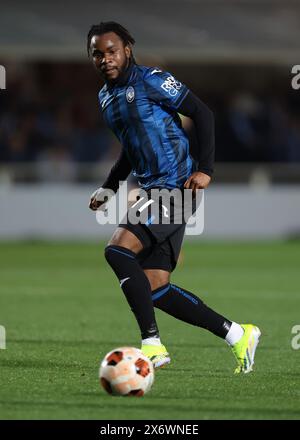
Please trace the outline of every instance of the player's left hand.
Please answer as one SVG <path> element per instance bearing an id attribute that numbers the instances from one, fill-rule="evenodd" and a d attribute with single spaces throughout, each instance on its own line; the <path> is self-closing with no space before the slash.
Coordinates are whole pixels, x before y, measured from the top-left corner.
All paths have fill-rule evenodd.
<path id="1" fill-rule="evenodd" d="M 185 183 L 184 186 L 185 189 L 192 189 L 193 193 L 195 193 L 197 188 L 198 189 L 203 189 L 207 188 L 211 180 L 211 177 L 206 174 L 202 172 L 198 171 L 199 172 L 194 172 L 188 179 Z"/>

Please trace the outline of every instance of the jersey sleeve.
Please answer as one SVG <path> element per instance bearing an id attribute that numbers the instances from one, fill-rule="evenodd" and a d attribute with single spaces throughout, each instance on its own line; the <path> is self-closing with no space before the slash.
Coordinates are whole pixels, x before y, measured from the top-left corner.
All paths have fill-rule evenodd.
<path id="1" fill-rule="evenodd" d="M 128 176 L 132 170 L 132 167 L 129 161 L 126 153 L 123 148 L 118 159 L 112 168 L 107 178 L 103 184 L 102 183 L 102 188 L 107 188 L 112 190 L 116 193 L 119 187 L 119 182 L 127 179 Z"/>
<path id="2" fill-rule="evenodd" d="M 190 91 L 186 97 L 182 102 L 178 109 L 178 112 L 191 118 L 194 124 L 197 141 L 193 149 L 193 144 L 191 145 L 190 152 L 193 157 L 196 161 L 198 165 L 198 170 L 210 176 L 213 174 L 215 151 L 215 139 L 214 116 L 213 112 L 208 108 L 206 104 Z"/>
<path id="3" fill-rule="evenodd" d="M 161 105 L 172 109 L 177 110 L 180 105 L 189 92 L 189 90 L 186 85 L 177 80 L 171 73 L 161 71 L 158 67 L 149 69 L 144 78 L 145 85 L 149 99 L 151 99 Z"/>

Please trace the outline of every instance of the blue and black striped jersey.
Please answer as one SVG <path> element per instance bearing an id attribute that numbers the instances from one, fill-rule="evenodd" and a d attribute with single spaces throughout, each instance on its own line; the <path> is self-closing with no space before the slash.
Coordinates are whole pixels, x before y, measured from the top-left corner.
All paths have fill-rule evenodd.
<path id="1" fill-rule="evenodd" d="M 196 164 L 190 154 L 188 137 L 182 127 L 180 118 L 176 111 L 189 92 L 188 88 L 173 77 L 170 73 L 162 71 L 158 68 L 151 68 L 139 65 L 133 64 L 125 83 L 117 84 L 111 86 L 106 83 L 99 93 L 99 100 L 104 119 L 120 141 L 132 166 L 133 172 L 142 187 L 146 189 L 157 187 L 171 188 L 181 187 L 196 168 Z"/>

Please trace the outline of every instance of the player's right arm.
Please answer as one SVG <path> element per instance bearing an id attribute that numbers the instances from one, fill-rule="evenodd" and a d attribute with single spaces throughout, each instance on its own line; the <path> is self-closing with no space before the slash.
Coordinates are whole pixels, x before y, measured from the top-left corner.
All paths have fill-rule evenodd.
<path id="1" fill-rule="evenodd" d="M 109 192 L 104 190 L 108 189 L 116 193 L 119 187 L 119 182 L 126 180 L 132 169 L 132 167 L 129 161 L 126 153 L 123 148 L 118 159 L 112 168 L 107 178 L 101 187 L 96 190 L 91 196 L 89 206 L 90 209 L 94 211 L 109 200 Z"/>

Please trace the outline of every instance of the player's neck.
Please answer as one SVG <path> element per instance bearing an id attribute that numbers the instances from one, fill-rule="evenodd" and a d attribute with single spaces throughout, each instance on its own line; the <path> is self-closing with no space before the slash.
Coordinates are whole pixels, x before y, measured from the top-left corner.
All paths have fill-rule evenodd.
<path id="1" fill-rule="evenodd" d="M 110 87 L 121 86 L 125 85 L 128 81 L 131 75 L 135 62 L 131 59 L 130 59 L 127 67 L 126 68 L 114 82 L 109 82 L 108 85 Z"/>

